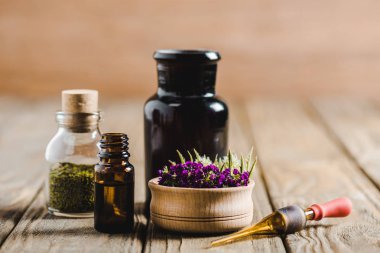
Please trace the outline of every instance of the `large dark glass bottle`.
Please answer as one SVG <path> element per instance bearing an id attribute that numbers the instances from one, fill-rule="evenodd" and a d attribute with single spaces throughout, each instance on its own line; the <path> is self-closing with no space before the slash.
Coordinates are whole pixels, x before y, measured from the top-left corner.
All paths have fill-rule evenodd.
<path id="1" fill-rule="evenodd" d="M 158 88 L 157 93 L 147 100 L 144 110 L 145 138 L 145 156 L 146 180 L 156 177 L 159 169 L 168 164 L 168 160 L 177 160 L 177 149 L 186 154 L 187 150 L 191 151 L 195 148 L 201 154 L 205 154 L 213 158 L 217 155 L 225 155 L 227 150 L 228 112 L 227 105 L 215 95 L 215 85 L 217 66 L 217 62 L 220 58 L 219 52 L 204 50 L 159 50 L 154 53 L 154 58 L 157 62 L 158 80 Z M 147 200 L 150 200 L 149 190 L 147 190 Z"/>

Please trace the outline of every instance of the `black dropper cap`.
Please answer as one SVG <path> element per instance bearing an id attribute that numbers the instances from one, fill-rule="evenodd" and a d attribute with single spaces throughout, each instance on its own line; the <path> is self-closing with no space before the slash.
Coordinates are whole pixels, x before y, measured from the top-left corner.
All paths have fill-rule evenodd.
<path id="1" fill-rule="evenodd" d="M 183 95 L 201 95 L 209 92 L 214 93 L 217 67 L 217 63 L 221 58 L 218 52 L 210 50 L 175 50 L 168 49 L 164 50 L 157 50 L 153 56 L 157 63 L 158 79 L 159 87 L 167 91 L 174 92 Z"/>

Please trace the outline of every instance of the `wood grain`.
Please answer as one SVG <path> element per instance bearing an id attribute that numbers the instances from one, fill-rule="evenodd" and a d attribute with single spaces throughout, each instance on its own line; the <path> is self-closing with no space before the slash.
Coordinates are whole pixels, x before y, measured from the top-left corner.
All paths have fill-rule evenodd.
<path id="1" fill-rule="evenodd" d="M 250 225 L 252 221 L 253 210 L 252 193 L 254 186 L 254 182 L 250 182 L 246 187 L 233 187 L 218 189 L 197 189 L 189 188 L 167 187 L 159 185 L 157 177 L 148 183 L 152 196 L 150 207 L 150 217 L 153 223 L 161 228 L 180 233 L 193 233 L 214 234 L 219 233 L 234 232 Z"/>
<path id="2" fill-rule="evenodd" d="M 223 58 L 218 69 L 218 87 L 222 94 L 250 98 L 256 95 L 312 96 L 316 94 L 360 94 L 375 96 L 379 93 L 379 76 L 380 56 L 379 50 L 380 30 L 379 0 L 295 1 L 279 1 L 241 0 L 237 2 L 228 0 L 204 1 L 148 0 L 110 1 L 92 0 L 79 1 L 69 0 L 60 2 L 45 0 L 14 0 L 0 2 L 0 92 L 26 96 L 46 96 L 59 94 L 60 90 L 70 88 L 98 88 L 101 93 L 121 98 L 133 95 L 147 96 L 153 93 L 156 86 L 155 63 L 151 57 L 154 50 L 160 48 L 211 48 L 220 51 Z"/>
<path id="3" fill-rule="evenodd" d="M 118 252 L 133 252 L 137 253 L 142 251 L 146 219 L 142 214 L 143 208 L 138 208 L 135 217 L 135 224 L 134 231 L 130 234 L 124 234 L 110 235 L 97 232 L 93 227 L 93 218 L 75 219 L 55 217 L 47 213 L 45 206 L 46 200 L 43 192 L 40 192 L 34 201 L 4 244 L 0 251 L 9 253 L 28 252 Z"/>
<path id="4" fill-rule="evenodd" d="M 130 138 L 131 160 L 136 169 L 136 193 L 137 207 L 135 232 L 129 235 L 109 235 L 98 233 L 92 228 L 92 219 L 70 219 L 53 217 L 46 213 L 44 193 L 40 189 L 45 178 L 44 153 L 45 146 L 56 130 L 54 112 L 59 106 L 59 99 L 39 101 L 0 97 L 0 174 L 0 190 L 3 194 L 0 198 L 0 252 L 209 252 L 380 252 L 380 193 L 378 189 L 377 162 L 379 131 L 379 106 L 369 101 L 345 99 L 317 99 L 313 104 L 284 100 L 228 101 L 231 109 L 230 132 L 231 149 L 246 153 L 254 143 L 259 157 L 259 166 L 254 173 L 255 186 L 253 194 L 255 222 L 276 208 L 295 203 L 304 206 L 342 196 L 349 196 L 354 204 L 354 211 L 349 217 L 342 219 L 327 219 L 318 223 L 312 221 L 308 228 L 298 233 L 284 237 L 285 246 L 280 237 L 251 237 L 237 243 L 209 250 L 209 243 L 223 235 L 204 236 L 173 233 L 160 230 L 147 221 L 142 214 L 142 204 L 145 196 L 142 116 L 143 100 L 138 99 L 118 100 L 100 100 L 103 119 L 100 129 L 104 132 L 126 132 Z"/>
<path id="5" fill-rule="evenodd" d="M 221 238 L 223 236 L 189 235 L 176 233 L 172 233 L 158 229 L 151 223 L 149 223 L 146 242 L 145 253 L 166 252 L 251 252 L 286 252 L 280 237 L 275 237 L 271 238 L 265 237 L 258 238 L 250 237 L 243 241 L 217 248 L 209 248 L 211 241 Z M 248 120 L 242 111 L 242 105 L 234 101 L 229 102 L 230 111 L 230 134 L 229 141 L 231 149 L 238 153 L 247 154 L 253 144 L 250 140 L 247 125 Z M 254 208 L 253 221 L 257 221 L 272 211 L 267 195 L 264 184 L 261 177 L 261 171 L 259 165 L 254 174 L 254 179 L 256 184 L 252 195 Z"/>
<path id="6" fill-rule="evenodd" d="M 0 97 L 0 159 L 1 163 L 0 170 L 0 190 L 2 193 L 0 199 L 0 246 L 19 220 L 43 183 L 46 168 L 44 162 L 44 150 L 47 142 L 55 130 L 54 121 L 54 113 L 49 106 L 51 102 L 34 103 L 30 101 L 20 101 L 13 99 Z"/>
<path id="7" fill-rule="evenodd" d="M 338 99 L 318 99 L 314 100 L 314 104 L 318 112 L 325 122 L 328 128 L 331 129 L 333 135 L 337 137 L 344 147 L 360 166 L 366 174 L 368 174 L 380 190 L 380 109 L 379 105 L 368 100 L 363 100 L 342 98 Z"/>
<path id="8" fill-rule="evenodd" d="M 317 118 L 301 103 L 283 100 L 263 101 L 248 102 L 247 107 L 254 137 L 272 202 L 276 208 L 291 204 L 298 204 L 305 207 L 316 202 L 323 202 L 341 196 L 348 196 L 353 202 L 354 213 L 344 219 L 327 219 L 318 223 L 311 222 L 309 228 L 285 237 L 286 248 L 291 252 L 378 252 L 380 247 L 380 240 L 379 236 L 380 228 L 380 193 L 368 179 L 329 136 Z"/>

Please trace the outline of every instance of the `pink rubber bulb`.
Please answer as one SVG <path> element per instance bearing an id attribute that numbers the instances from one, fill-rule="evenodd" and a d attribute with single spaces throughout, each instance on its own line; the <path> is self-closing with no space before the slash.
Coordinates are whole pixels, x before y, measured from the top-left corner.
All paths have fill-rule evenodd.
<path id="1" fill-rule="evenodd" d="M 313 220 L 321 220 L 322 218 L 331 217 L 344 217 L 348 216 L 351 212 L 352 208 L 352 204 L 351 200 L 345 197 L 341 197 L 343 198 L 338 198 L 330 201 L 323 204 L 313 204 L 312 206 L 308 207 L 313 210 L 314 214 L 314 216 Z"/>

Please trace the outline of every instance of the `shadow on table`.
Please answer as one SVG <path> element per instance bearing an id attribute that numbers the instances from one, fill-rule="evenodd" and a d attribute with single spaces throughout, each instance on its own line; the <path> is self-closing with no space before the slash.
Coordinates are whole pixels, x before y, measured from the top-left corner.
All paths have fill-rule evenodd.
<path id="1" fill-rule="evenodd" d="M 29 235 L 37 236 L 62 235 L 74 236 L 79 234 L 89 236 L 109 235 L 98 232 L 94 228 L 94 224 L 93 217 L 83 218 L 76 218 L 55 216 L 55 215 L 48 213 L 46 206 L 40 206 L 36 208 L 29 208 L 21 220 L 20 228 L 19 232 L 18 230 L 13 231 L 25 237 Z M 143 215 L 144 203 L 135 203 L 135 224 L 134 231 L 129 234 L 114 234 L 115 237 L 121 237 L 138 236 L 145 234 L 147 224 L 145 216 Z"/>

